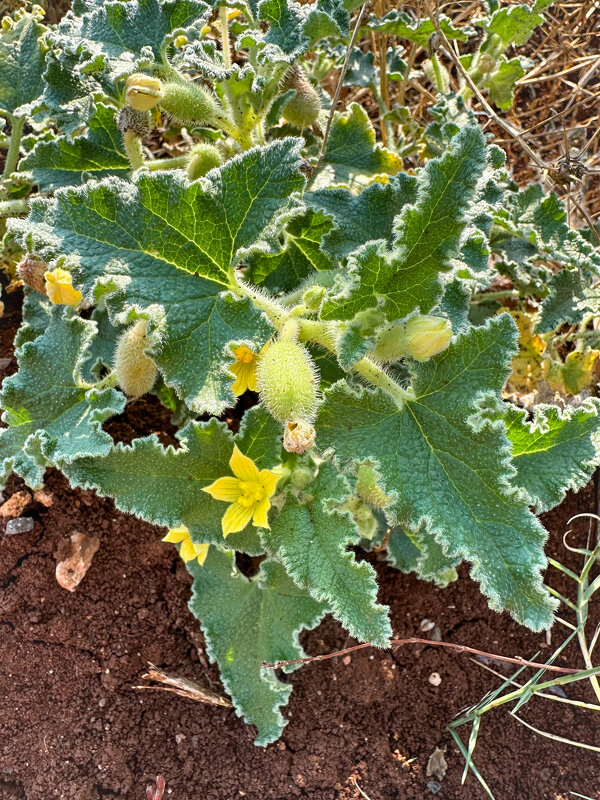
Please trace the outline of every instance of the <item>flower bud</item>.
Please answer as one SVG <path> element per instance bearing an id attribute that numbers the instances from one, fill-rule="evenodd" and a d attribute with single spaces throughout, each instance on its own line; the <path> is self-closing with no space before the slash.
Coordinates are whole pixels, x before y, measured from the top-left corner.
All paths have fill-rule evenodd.
<path id="1" fill-rule="evenodd" d="M 188 40 L 187 38 L 184 34 L 180 34 L 182 35 L 177 36 L 174 41 L 174 46 L 179 49 L 183 47 L 187 44 Z"/>
<path id="2" fill-rule="evenodd" d="M 378 525 L 376 520 L 370 507 L 357 497 L 353 496 L 348 498 L 340 507 L 341 510 L 349 511 L 357 527 L 361 537 L 370 540 L 375 536 L 378 530 Z"/>
<path id="3" fill-rule="evenodd" d="M 304 304 L 309 312 L 316 313 L 320 310 L 323 303 L 327 295 L 326 289 L 324 287 L 317 285 L 313 285 L 304 292 L 303 299 Z"/>
<path id="4" fill-rule="evenodd" d="M 19 279 L 39 293 L 46 294 L 46 286 L 44 278 L 48 265 L 44 261 L 29 252 L 23 261 L 17 267 L 17 272 Z"/>
<path id="5" fill-rule="evenodd" d="M 163 86 L 159 79 L 143 74 L 136 74 L 128 77 L 126 84 L 126 102 L 133 108 L 139 111 L 148 111 L 154 108 L 160 100 Z"/>
<path id="6" fill-rule="evenodd" d="M 303 128 L 312 126 L 317 121 L 321 108 L 321 102 L 318 94 L 308 79 L 302 67 L 296 64 L 289 69 L 283 79 L 282 86 L 283 90 L 295 89 L 296 94 L 283 109 L 282 113 L 287 122 L 296 127 Z"/>
<path id="7" fill-rule="evenodd" d="M 267 347 L 257 364 L 257 384 L 262 402 L 275 419 L 282 423 L 300 420 L 310 420 L 314 416 L 317 406 L 318 372 L 307 349 L 299 343 L 285 339 L 276 341 Z"/>
<path id="8" fill-rule="evenodd" d="M 314 474 L 313 471 L 306 467 L 302 466 L 298 466 L 291 472 L 291 482 L 294 487 L 301 489 L 303 489 L 311 483 L 314 478 Z"/>
<path id="9" fill-rule="evenodd" d="M 154 362 L 145 353 L 148 343 L 146 335 L 147 324 L 145 320 L 139 320 L 122 334 L 118 342 L 115 355 L 115 368 L 119 385 L 126 395 L 136 398 L 150 391 L 156 378 L 157 371 Z"/>
<path id="10" fill-rule="evenodd" d="M 404 357 L 409 357 L 422 362 L 444 351 L 449 346 L 452 334 L 451 324 L 447 319 L 430 316 L 415 316 L 404 322 L 393 323 L 385 328 L 378 334 L 375 349 L 373 354 L 375 358 L 385 363 L 390 363 Z"/>
<path id="11" fill-rule="evenodd" d="M 130 132 L 134 134 L 137 138 L 143 139 L 151 133 L 152 127 L 152 118 L 149 111 L 140 111 L 126 104 L 117 115 L 116 120 L 117 128 L 124 134 Z"/>
<path id="12" fill-rule="evenodd" d="M 316 437 L 316 432 L 313 426 L 305 420 L 289 421 L 284 428 L 283 444 L 285 451 L 293 453 L 302 454 L 313 445 Z"/>
<path id="13" fill-rule="evenodd" d="M 220 151 L 215 146 L 204 143 L 193 146 L 190 152 L 190 160 L 187 168 L 189 180 L 195 180 L 203 176 L 212 169 L 221 165 L 223 161 Z"/>

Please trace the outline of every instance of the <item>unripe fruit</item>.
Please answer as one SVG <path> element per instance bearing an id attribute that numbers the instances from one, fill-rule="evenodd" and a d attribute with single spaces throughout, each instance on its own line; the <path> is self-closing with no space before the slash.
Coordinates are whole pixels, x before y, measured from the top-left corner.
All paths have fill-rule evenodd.
<path id="1" fill-rule="evenodd" d="M 313 445 L 316 437 L 316 432 L 314 427 L 306 419 L 287 422 L 284 428 L 283 444 L 285 451 L 293 453 L 302 454 Z"/>
<path id="2" fill-rule="evenodd" d="M 219 117 L 217 102 L 210 93 L 199 85 L 188 81 L 163 84 L 162 93 L 160 100 L 160 107 L 176 120 L 185 123 L 205 123 L 214 124 Z"/>
<path id="3" fill-rule="evenodd" d="M 307 349 L 297 342 L 288 340 L 278 340 L 271 344 L 262 355 L 257 365 L 257 384 L 262 402 L 275 419 L 282 423 L 300 420 L 309 420 L 313 417 L 317 407 L 318 372 Z"/>
<path id="4" fill-rule="evenodd" d="M 128 77 L 126 84 L 126 102 L 133 108 L 139 111 L 148 111 L 154 108 L 160 100 L 163 86 L 159 79 L 143 74 L 136 74 Z"/>
<path id="5" fill-rule="evenodd" d="M 415 316 L 404 322 L 394 323 L 388 326 L 379 333 L 373 354 L 375 358 L 385 363 L 390 363 L 407 356 L 422 362 L 444 351 L 449 346 L 452 334 L 451 324 L 447 319 L 430 316 Z"/>
<path id="6" fill-rule="evenodd" d="M 190 160 L 187 168 L 189 180 L 195 180 L 203 176 L 212 169 L 221 165 L 223 161 L 220 151 L 215 146 L 204 143 L 193 146 L 190 152 Z"/>
<path id="7" fill-rule="evenodd" d="M 117 128 L 124 134 L 129 132 L 133 133 L 136 137 L 142 139 L 149 135 L 152 129 L 152 118 L 149 111 L 140 111 L 128 105 L 121 109 L 116 118 Z"/>
<path id="8" fill-rule="evenodd" d="M 126 395 L 136 398 L 150 391 L 155 381 L 157 372 L 154 362 L 144 352 L 148 345 L 146 334 L 146 320 L 140 320 L 124 332 L 120 338 L 116 349 L 115 360 L 115 368 L 119 385 Z"/>
<path id="9" fill-rule="evenodd" d="M 47 263 L 33 255 L 35 254 L 28 253 L 23 261 L 17 267 L 17 272 L 19 279 L 39 293 L 46 295 L 46 288 L 44 276 L 48 268 Z"/>
<path id="10" fill-rule="evenodd" d="M 294 65 L 288 71 L 284 77 L 282 84 L 283 90 L 296 89 L 296 95 L 287 103 L 282 112 L 283 116 L 291 125 L 301 128 L 310 127 L 317 121 L 321 108 L 321 102 L 318 94 L 308 79 L 301 65 Z"/>

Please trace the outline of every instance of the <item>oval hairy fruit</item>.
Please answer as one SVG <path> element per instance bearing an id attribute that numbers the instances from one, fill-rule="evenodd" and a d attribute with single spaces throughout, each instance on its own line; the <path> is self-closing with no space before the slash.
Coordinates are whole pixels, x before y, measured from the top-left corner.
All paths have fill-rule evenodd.
<path id="1" fill-rule="evenodd" d="M 219 116 L 217 102 L 210 93 L 197 84 L 190 81 L 184 81 L 164 84 L 160 101 L 160 107 L 175 119 L 185 123 L 193 122 L 214 124 Z"/>
<path id="2" fill-rule="evenodd" d="M 119 385 L 126 394 L 133 397 L 138 397 L 150 391 L 156 378 L 157 369 L 151 358 L 146 355 L 144 351 L 148 344 L 146 333 L 146 324 L 145 320 L 140 320 L 124 332 L 120 338 L 116 349 L 115 360 L 115 367 Z"/>
<path id="3" fill-rule="evenodd" d="M 282 423 L 299 420 L 309 420 L 313 417 L 317 407 L 318 372 L 307 349 L 296 341 L 278 340 L 269 346 L 258 361 L 257 370 L 257 383 L 261 400 L 275 419 Z"/>
<path id="4" fill-rule="evenodd" d="M 205 143 L 201 143 L 193 147 L 190 152 L 190 159 L 187 170 L 190 180 L 195 180 L 203 176 L 212 169 L 221 165 L 223 161 L 221 154 L 215 146 Z"/>
<path id="5" fill-rule="evenodd" d="M 284 117 L 290 124 L 300 128 L 309 127 L 316 122 L 321 108 L 321 102 L 318 94 L 308 79 L 302 67 L 295 64 L 284 77 L 282 86 L 284 90 L 295 89 L 297 94 L 287 103 L 282 112 Z"/>

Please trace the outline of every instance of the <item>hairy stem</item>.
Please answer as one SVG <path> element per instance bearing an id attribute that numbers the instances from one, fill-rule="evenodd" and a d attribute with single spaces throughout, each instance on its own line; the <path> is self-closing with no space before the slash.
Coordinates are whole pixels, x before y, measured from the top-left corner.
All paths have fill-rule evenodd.
<path id="1" fill-rule="evenodd" d="M 15 216 L 28 213 L 29 209 L 29 204 L 27 199 L 24 198 L 18 199 L 0 202 L 0 218 L 11 216 Z"/>
<path id="2" fill-rule="evenodd" d="M 183 155 L 171 158 L 158 159 L 144 162 L 144 166 L 152 171 L 181 168 L 186 168 L 189 161 L 189 155 Z"/>
<path id="3" fill-rule="evenodd" d="M 10 116 L 11 128 L 10 140 L 4 168 L 3 177 L 8 178 L 16 169 L 19 158 L 21 140 L 26 119 L 25 117 L 20 117 Z"/>
<path id="4" fill-rule="evenodd" d="M 132 170 L 136 170 L 144 165 L 144 158 L 140 139 L 136 136 L 134 132 L 128 130 L 123 133 L 123 141 L 127 156 L 129 160 Z"/>
<path id="5" fill-rule="evenodd" d="M 222 52 L 225 68 L 230 69 L 232 65 L 228 29 L 227 6 L 219 6 L 219 15 L 221 31 L 222 45 Z"/>

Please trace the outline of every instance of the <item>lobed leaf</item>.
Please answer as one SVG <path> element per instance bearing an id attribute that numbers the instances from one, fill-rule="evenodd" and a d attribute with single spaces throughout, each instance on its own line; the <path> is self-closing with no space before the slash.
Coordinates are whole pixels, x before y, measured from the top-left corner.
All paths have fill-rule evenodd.
<path id="1" fill-rule="evenodd" d="M 33 102 L 38 98 L 43 88 L 42 74 L 44 66 L 45 47 L 42 42 L 42 36 L 46 30 L 33 16 L 26 14 L 9 30 L 0 32 L 0 112 L 17 116 L 25 116 L 30 113 Z"/>

